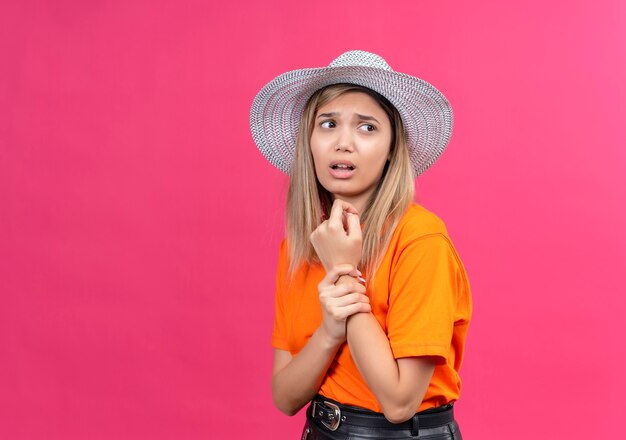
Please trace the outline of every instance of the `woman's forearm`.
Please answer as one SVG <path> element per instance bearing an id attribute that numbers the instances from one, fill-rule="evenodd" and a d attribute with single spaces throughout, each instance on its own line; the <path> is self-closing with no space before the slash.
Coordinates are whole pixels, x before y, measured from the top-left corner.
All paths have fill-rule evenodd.
<path id="1" fill-rule="evenodd" d="M 385 415 L 390 421 L 397 423 L 408 419 L 416 412 L 424 396 L 434 370 L 434 364 L 425 358 L 414 358 L 395 360 L 387 336 L 372 313 L 360 313 L 349 317 L 347 324 L 347 339 L 351 354 L 359 371 L 379 403 Z"/>
<path id="2" fill-rule="evenodd" d="M 351 354 L 359 371 L 375 396 L 385 413 L 398 400 L 398 391 L 400 380 L 397 362 L 394 358 L 387 338 L 372 313 L 356 315 L 350 318 L 347 325 L 347 338 Z"/>
<path id="3" fill-rule="evenodd" d="M 320 325 L 306 344 L 294 358 L 286 350 L 275 350 L 275 354 L 272 385 L 273 396 L 275 404 L 280 410 L 289 415 L 295 414 L 317 394 L 325 375 L 339 348 L 346 341 L 346 319 L 354 313 L 369 312 L 371 308 L 363 286 L 355 283 L 352 277 L 350 285 L 339 286 L 335 284 L 339 277 L 358 273 L 351 264 L 333 266 L 319 284 L 318 289 L 322 318 Z"/>
<path id="4" fill-rule="evenodd" d="M 287 415 L 294 415 L 312 399 L 318 392 L 324 377 L 340 345 L 325 335 L 324 329 L 320 327 L 297 355 L 293 357 L 287 352 L 283 352 L 286 358 L 281 360 L 275 359 L 275 371 L 272 378 L 272 391 L 274 402 L 277 408 Z"/>

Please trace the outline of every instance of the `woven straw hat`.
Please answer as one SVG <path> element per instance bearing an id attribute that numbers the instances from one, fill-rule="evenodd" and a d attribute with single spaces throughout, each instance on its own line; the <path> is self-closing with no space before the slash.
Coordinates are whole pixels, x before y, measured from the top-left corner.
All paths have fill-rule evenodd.
<path id="1" fill-rule="evenodd" d="M 307 102 L 316 91 L 331 84 L 346 83 L 359 85 L 375 91 L 389 100 L 399 112 L 405 126 L 409 154 L 413 167 L 415 177 L 419 176 L 435 162 L 447 145 L 452 132 L 453 118 L 451 106 L 443 94 L 426 81 L 401 73 L 393 71 L 382 57 L 368 52 L 355 50 L 344 53 L 330 63 L 328 67 L 295 70 L 280 75 L 263 87 L 253 101 L 250 117 L 251 130 L 256 145 L 269 162 L 283 172 L 289 173 L 294 156 L 297 133 L 302 115 Z"/>

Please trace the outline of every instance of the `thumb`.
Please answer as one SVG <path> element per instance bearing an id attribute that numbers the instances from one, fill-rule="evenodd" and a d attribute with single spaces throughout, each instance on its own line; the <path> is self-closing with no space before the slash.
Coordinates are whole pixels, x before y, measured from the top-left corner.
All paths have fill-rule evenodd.
<path id="1" fill-rule="evenodd" d="M 347 213 L 348 232 L 348 236 L 353 238 L 357 238 L 362 239 L 362 233 L 359 216 L 356 214 L 351 213 Z"/>

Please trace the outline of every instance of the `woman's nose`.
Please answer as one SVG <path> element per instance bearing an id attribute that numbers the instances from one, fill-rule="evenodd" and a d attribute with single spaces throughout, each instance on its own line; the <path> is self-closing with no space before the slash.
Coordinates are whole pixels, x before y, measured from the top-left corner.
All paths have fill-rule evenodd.
<path id="1" fill-rule="evenodd" d="M 353 151 L 352 147 L 342 143 L 343 144 L 338 144 L 335 149 L 335 151 L 347 151 L 349 152 Z"/>
<path id="2" fill-rule="evenodd" d="M 342 134 L 338 137 L 337 142 L 337 144 L 335 148 L 335 151 L 353 151 L 354 147 L 354 145 L 352 137 L 350 133 L 342 132 Z"/>

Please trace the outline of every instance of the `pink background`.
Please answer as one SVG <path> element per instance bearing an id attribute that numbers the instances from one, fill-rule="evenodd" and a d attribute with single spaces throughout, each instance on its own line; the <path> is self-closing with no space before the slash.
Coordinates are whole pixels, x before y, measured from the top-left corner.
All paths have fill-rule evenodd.
<path id="1" fill-rule="evenodd" d="M 464 389 L 456 413 L 466 439 L 602 438 L 615 432 L 624 414 L 626 356 L 623 336 L 626 272 L 626 131 L 626 11 L 623 1 L 348 1 L 331 3 L 286 1 L 1 1 L 0 10 L 0 439 L 266 439 L 299 438 L 303 414 L 290 419 L 273 408 L 270 395 L 271 333 L 275 260 L 282 233 L 286 177 L 268 165 L 254 146 L 248 127 L 249 106 L 256 92 L 273 77 L 287 70 L 325 65 L 347 49 L 362 49 L 381 54 L 396 69 L 431 81 L 449 97 L 455 111 L 455 132 L 440 162 L 417 182 L 419 200 L 445 220 L 468 270 L 473 289 L 474 312 L 462 374 Z"/>

